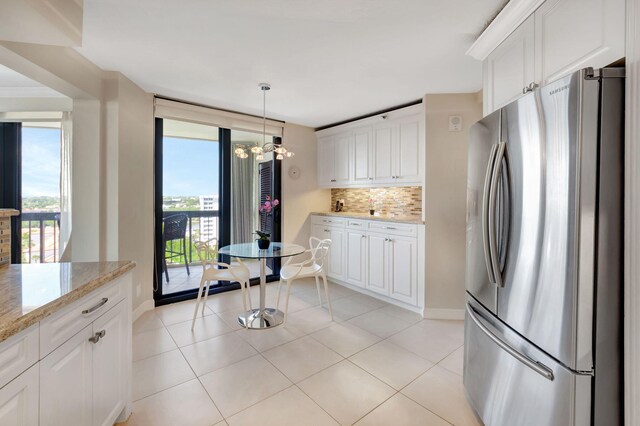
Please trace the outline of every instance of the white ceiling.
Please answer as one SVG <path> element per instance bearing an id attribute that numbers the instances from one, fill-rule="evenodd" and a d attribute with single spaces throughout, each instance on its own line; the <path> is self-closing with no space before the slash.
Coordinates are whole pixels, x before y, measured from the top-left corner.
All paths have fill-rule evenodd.
<path id="1" fill-rule="evenodd" d="M 257 83 L 265 81 L 273 85 L 267 96 L 267 116 L 315 128 L 416 100 L 428 93 L 474 92 L 481 88 L 481 64 L 464 54 L 485 24 L 506 1 L 501 0 L 136 0 L 84 0 L 83 46 L 77 50 L 103 69 L 120 71 L 148 92 L 256 115 L 262 115 L 262 95 Z"/>

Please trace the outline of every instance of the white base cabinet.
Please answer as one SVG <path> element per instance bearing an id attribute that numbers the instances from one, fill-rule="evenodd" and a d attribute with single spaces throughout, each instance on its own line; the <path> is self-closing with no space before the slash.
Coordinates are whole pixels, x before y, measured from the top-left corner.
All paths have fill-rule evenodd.
<path id="1" fill-rule="evenodd" d="M 38 425 L 39 419 L 38 403 L 39 395 L 39 377 L 38 365 L 36 364 L 0 389 L 0 425 L 13 426 L 29 426 Z"/>
<path id="2" fill-rule="evenodd" d="M 7 382 L 0 382 L 0 426 L 33 426 L 37 425 L 58 426 L 76 425 L 91 426 L 111 426 L 117 421 L 124 420 L 130 414 L 131 312 L 130 290 L 132 273 L 128 273 L 46 318 L 17 335 L 10 338 L 0 344 L 0 379 Z M 58 342 L 58 336 L 71 336 L 43 352 L 41 348 L 49 348 L 52 342 Z M 32 360 L 26 366 L 24 360 Z"/>
<path id="3" fill-rule="evenodd" d="M 40 395 L 40 426 L 54 426 L 66 424 L 92 425 L 92 394 L 93 382 L 92 378 L 93 368 L 92 344 L 88 341 L 93 335 L 92 325 L 88 326 L 50 354 L 40 362 L 40 374 L 41 378 Z"/>
<path id="4" fill-rule="evenodd" d="M 332 238 L 327 275 L 335 282 L 384 300 L 421 313 L 424 305 L 424 225 L 339 218 L 329 216 L 311 215 L 311 235 L 320 238 Z M 341 270 L 335 265 L 339 262 Z"/>
<path id="5" fill-rule="evenodd" d="M 367 237 L 366 232 L 359 230 L 352 230 L 348 229 L 346 232 L 346 244 L 347 248 L 346 253 L 346 276 L 345 280 L 349 283 L 358 287 L 364 288 L 366 284 L 367 268 L 368 264 L 367 245 Z"/>

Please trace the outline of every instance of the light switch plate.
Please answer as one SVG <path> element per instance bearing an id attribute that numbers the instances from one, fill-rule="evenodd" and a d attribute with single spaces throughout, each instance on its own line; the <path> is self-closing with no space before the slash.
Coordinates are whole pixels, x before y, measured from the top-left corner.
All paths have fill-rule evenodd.
<path id="1" fill-rule="evenodd" d="M 458 115 L 452 115 L 454 116 L 449 116 L 449 131 L 461 131 L 462 129 L 462 116 Z"/>

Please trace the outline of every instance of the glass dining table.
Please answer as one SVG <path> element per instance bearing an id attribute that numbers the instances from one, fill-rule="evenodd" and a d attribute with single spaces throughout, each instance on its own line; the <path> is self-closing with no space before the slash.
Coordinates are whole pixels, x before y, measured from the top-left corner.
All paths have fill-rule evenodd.
<path id="1" fill-rule="evenodd" d="M 238 322 L 244 327 L 246 326 L 251 329 L 266 329 L 277 326 L 283 323 L 284 319 L 284 313 L 278 309 L 265 307 L 266 277 L 266 259 L 289 257 L 295 256 L 304 253 L 306 249 L 299 245 L 288 243 L 271 243 L 268 249 L 259 249 L 257 243 L 252 243 L 234 244 L 223 247 L 219 249 L 218 254 L 239 258 L 252 259 L 260 259 L 260 305 L 258 309 L 253 309 L 238 316 Z"/>

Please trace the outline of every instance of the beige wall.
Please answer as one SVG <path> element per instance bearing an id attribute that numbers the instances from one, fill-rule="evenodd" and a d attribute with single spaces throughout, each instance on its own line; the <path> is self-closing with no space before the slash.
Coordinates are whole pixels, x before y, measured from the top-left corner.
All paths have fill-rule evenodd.
<path id="1" fill-rule="evenodd" d="M 311 128 L 286 123 L 282 140 L 286 147 L 297 154 L 292 158 L 283 160 L 282 175 L 283 235 L 283 241 L 307 246 L 310 232 L 310 221 L 309 214 L 314 211 L 326 211 L 330 204 L 330 189 L 319 189 L 317 183 L 316 142 L 315 131 Z M 288 173 L 290 166 L 297 166 L 300 170 L 300 175 L 298 179 L 292 179 Z"/>
<path id="2" fill-rule="evenodd" d="M 477 94 L 438 94 L 424 96 L 426 115 L 426 155 L 425 216 L 426 220 L 425 281 L 425 312 L 428 317 L 431 310 L 445 316 L 459 314 L 464 307 L 465 281 L 465 254 L 467 150 L 469 127 L 483 117 L 481 99 Z M 463 120 L 463 130 L 458 132 L 449 132 L 448 127 L 449 115 L 461 115 Z"/>
<path id="3" fill-rule="evenodd" d="M 153 96 L 145 92 L 121 74 L 118 74 L 118 163 L 117 184 L 118 258 L 137 261 L 137 267 L 134 271 L 133 305 L 134 309 L 146 301 L 153 301 L 154 225 L 154 139 Z"/>
<path id="4" fill-rule="evenodd" d="M 73 99 L 72 184 L 72 229 L 69 261 L 132 260 L 138 262 L 134 271 L 133 308 L 152 307 L 153 267 L 153 97 L 139 88 L 120 73 L 103 71 L 70 48 L 35 45 L 24 43 L 0 42 L 0 63 L 50 87 Z"/>

